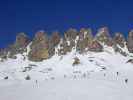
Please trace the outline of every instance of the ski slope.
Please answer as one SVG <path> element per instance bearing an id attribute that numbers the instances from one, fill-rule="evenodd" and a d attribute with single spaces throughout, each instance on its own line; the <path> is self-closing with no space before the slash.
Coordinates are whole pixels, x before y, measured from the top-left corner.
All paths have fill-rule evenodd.
<path id="1" fill-rule="evenodd" d="M 115 53 L 111 47 L 104 47 L 104 52 L 95 53 L 93 52 L 87 52 L 83 54 L 81 54 L 77 53 L 74 49 L 70 53 L 61 56 L 55 55 L 51 58 L 43 61 L 41 62 L 33 62 L 29 61 L 27 57 L 27 53 L 17 55 L 17 59 L 9 59 L 3 62 L 0 62 L 0 100 L 56 100 L 133 100 L 133 85 L 132 87 L 133 81 L 133 64 L 129 63 L 125 63 L 132 57 L 129 56 L 125 57 L 118 53 Z M 78 57 L 80 61 L 80 64 L 73 66 L 74 58 Z M 28 74 L 30 76 L 30 80 L 26 80 L 25 78 Z M 129 80 L 126 84 L 125 80 L 127 79 Z M 8 80 L 3 78 L 8 77 Z M 26 59 L 23 58 L 25 57 Z"/>

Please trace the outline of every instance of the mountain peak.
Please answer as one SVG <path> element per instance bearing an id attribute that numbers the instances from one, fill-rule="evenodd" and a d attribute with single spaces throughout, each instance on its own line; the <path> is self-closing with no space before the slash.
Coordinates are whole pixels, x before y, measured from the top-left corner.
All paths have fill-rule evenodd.
<path id="1" fill-rule="evenodd" d="M 16 37 L 16 39 L 15 43 L 10 46 L 10 47 L 6 52 L 6 56 L 11 58 L 15 56 L 17 54 L 25 52 L 29 43 L 31 43 L 30 47 L 30 51 L 28 55 L 29 59 L 29 60 L 36 61 L 41 61 L 45 59 L 51 58 L 54 54 L 55 56 L 55 51 L 58 52 L 59 55 L 62 55 L 67 54 L 67 53 L 72 51 L 73 48 L 74 50 L 75 48 L 76 52 L 84 53 L 88 51 L 95 52 L 102 52 L 104 48 L 104 46 L 110 46 L 114 48 L 114 50 L 122 54 L 123 55 L 130 53 L 133 53 L 133 34 L 132 29 L 129 33 L 127 40 L 124 37 L 121 33 L 116 33 L 114 37 L 112 38 L 110 35 L 108 27 L 103 27 L 99 29 L 96 35 L 97 36 L 93 36 L 91 28 L 81 28 L 80 31 L 75 30 L 77 29 L 71 28 L 65 32 L 61 43 L 61 37 L 59 33 L 60 32 L 53 32 L 51 36 L 49 37 L 48 37 L 46 32 L 41 30 L 41 31 L 36 32 L 35 36 L 31 42 L 30 41 L 28 36 L 24 33 L 23 32 L 18 34 Z M 128 49 L 128 53 L 127 51 L 123 51 L 123 48 L 127 48 Z M 2 51 L 1 54 L 2 56 L 2 52 L 4 52 L 4 56 L 5 55 L 5 51 Z"/>

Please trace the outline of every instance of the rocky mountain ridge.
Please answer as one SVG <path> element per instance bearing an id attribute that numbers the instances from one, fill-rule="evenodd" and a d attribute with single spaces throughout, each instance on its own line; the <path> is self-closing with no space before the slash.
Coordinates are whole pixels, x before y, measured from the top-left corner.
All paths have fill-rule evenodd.
<path id="1" fill-rule="evenodd" d="M 12 44 L 6 48 L 0 50 L 0 58 L 4 59 L 11 58 L 15 59 L 16 57 L 15 55 L 20 53 L 21 54 L 27 51 L 27 47 L 30 43 L 30 49 L 27 55 L 29 60 L 32 61 L 40 61 L 51 58 L 54 54 L 63 55 L 67 54 L 67 53 L 72 51 L 72 49 L 76 49 L 76 51 L 82 54 L 88 51 L 97 52 L 102 52 L 104 48 L 105 45 L 113 48 L 115 52 L 118 52 L 124 56 L 127 56 L 129 52 L 130 53 L 133 53 L 133 30 L 130 31 L 126 40 L 123 35 L 124 34 L 119 33 L 115 33 L 114 37 L 111 37 L 109 30 L 107 27 L 102 27 L 104 28 L 100 28 L 95 36 L 93 36 L 92 31 L 90 28 L 81 28 L 79 32 L 75 29 L 71 28 L 65 32 L 63 37 L 61 37 L 59 32 L 53 32 L 51 36 L 49 37 L 48 37 L 46 32 L 44 31 L 38 31 L 32 41 L 29 38 L 25 33 L 19 33 L 16 37 L 16 41 Z M 124 49 L 125 47 L 127 50 L 126 52 Z"/>

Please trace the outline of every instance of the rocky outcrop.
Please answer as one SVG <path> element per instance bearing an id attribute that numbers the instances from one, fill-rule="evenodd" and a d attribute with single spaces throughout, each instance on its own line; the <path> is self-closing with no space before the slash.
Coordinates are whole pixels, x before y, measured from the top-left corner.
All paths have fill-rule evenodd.
<path id="1" fill-rule="evenodd" d="M 16 37 L 16 41 L 14 45 L 19 48 L 23 48 L 27 47 L 28 43 L 29 45 L 30 40 L 28 36 L 24 33 L 19 33 Z"/>
<path id="2" fill-rule="evenodd" d="M 8 50 L 5 48 L 1 48 L 0 51 L 0 56 L 2 62 L 4 60 L 7 59 Z"/>
<path id="3" fill-rule="evenodd" d="M 100 28 L 98 31 L 98 33 L 97 33 L 95 38 L 97 39 L 95 40 L 99 40 L 98 41 L 107 45 L 110 44 L 111 40 L 111 35 L 110 37 L 109 31 L 107 27 L 102 27 L 104 28 Z"/>
<path id="4" fill-rule="evenodd" d="M 122 48 L 121 48 L 117 45 L 113 45 L 113 50 L 114 48 L 115 53 L 119 53 L 124 56 L 127 56 L 128 55 L 127 52 L 123 51 Z"/>
<path id="5" fill-rule="evenodd" d="M 89 43 L 90 45 L 93 40 L 93 37 L 91 29 L 88 29 L 82 28 L 80 31 L 79 35 L 79 39 L 77 43 L 77 52 L 78 50 L 81 54 L 82 53 L 87 50 L 88 46 Z"/>
<path id="6" fill-rule="evenodd" d="M 53 32 L 50 39 L 50 44 L 51 42 L 54 47 L 58 45 L 60 41 L 60 33 L 58 32 Z"/>
<path id="7" fill-rule="evenodd" d="M 77 57 L 75 57 L 73 62 L 72 65 L 74 66 L 80 64 L 80 59 Z"/>
<path id="8" fill-rule="evenodd" d="M 66 41 L 66 40 L 62 38 L 60 44 L 60 49 L 57 51 L 59 51 L 59 55 L 64 55 L 69 52 L 71 52 L 72 48 L 73 48 L 75 43 L 73 42 L 75 41 Z"/>
<path id="9" fill-rule="evenodd" d="M 87 41 L 79 40 L 78 40 L 76 48 L 76 51 L 80 52 L 78 53 L 83 53 L 85 51 L 86 45 L 88 43 L 84 43 Z"/>
<path id="10" fill-rule="evenodd" d="M 93 40 L 88 46 L 88 50 L 90 51 L 97 52 L 102 52 L 103 51 L 103 47 L 97 40 Z"/>
<path id="11" fill-rule="evenodd" d="M 64 44 L 63 45 L 65 46 L 63 46 L 66 52 L 70 52 L 75 45 L 75 40 L 78 35 L 78 31 L 76 29 L 72 28 L 69 29 L 69 30 L 64 33 Z"/>
<path id="12" fill-rule="evenodd" d="M 92 41 L 93 38 L 92 31 L 90 28 L 81 28 L 79 34 L 79 38 L 80 40 L 84 40 L 86 37 L 88 40 L 88 42 Z"/>
<path id="13" fill-rule="evenodd" d="M 113 39 L 113 47 L 115 52 L 118 53 L 122 54 L 123 56 L 127 56 L 127 53 L 121 49 L 125 47 L 125 43 L 126 43 L 124 36 L 120 33 L 115 33 L 115 35 Z"/>
<path id="14" fill-rule="evenodd" d="M 61 39 L 60 44 L 60 49 L 57 51 L 59 51 L 59 55 L 63 55 L 67 53 L 68 52 L 70 52 L 75 45 L 75 40 L 78 34 L 78 31 L 76 29 L 70 28 L 69 30 L 64 33 L 64 38 Z"/>
<path id="15" fill-rule="evenodd" d="M 131 30 L 128 35 L 127 42 L 127 46 L 130 53 L 133 53 L 133 30 Z"/>
<path id="16" fill-rule="evenodd" d="M 53 32 L 51 38 L 50 36 L 49 45 L 49 56 L 52 57 L 55 53 L 55 47 L 59 44 L 60 40 L 60 36 L 58 32 Z"/>
<path id="17" fill-rule="evenodd" d="M 19 53 L 22 53 L 26 51 L 26 48 L 27 46 L 30 42 L 30 40 L 28 36 L 24 33 L 20 33 L 16 36 L 16 40 L 15 43 L 11 44 L 8 48 L 9 56 L 8 54 L 9 58 L 16 58 L 14 56 Z"/>
<path id="18" fill-rule="evenodd" d="M 35 38 L 33 40 L 30 49 L 31 47 L 31 51 L 30 51 L 28 56 L 30 60 L 35 61 L 41 61 L 45 59 L 48 59 L 49 57 L 48 47 L 49 48 L 48 38 L 45 32 L 44 31 L 40 31 L 35 34 Z"/>
<path id="19" fill-rule="evenodd" d="M 61 37 L 60 46 L 59 44 L 60 48 L 58 50 L 58 55 L 65 55 L 66 54 L 68 50 L 66 50 L 67 45 L 66 41 L 62 38 Z"/>
<path id="20" fill-rule="evenodd" d="M 126 42 L 124 36 L 120 33 L 116 33 L 112 40 L 111 35 L 110 37 L 109 31 L 107 27 L 104 27 L 99 29 L 95 37 L 96 38 L 93 38 L 92 31 L 90 28 L 81 28 L 79 32 L 75 29 L 71 28 L 67 31 L 65 32 L 63 37 L 60 37 L 59 32 L 53 32 L 51 36 L 48 38 L 47 34 L 43 31 L 40 31 L 36 33 L 34 38 L 31 43 L 30 47 L 30 51 L 28 54 L 28 56 L 29 60 L 34 61 L 41 61 L 45 59 L 47 59 L 51 57 L 55 54 L 55 50 L 59 55 L 64 55 L 73 50 L 71 49 L 76 49 L 77 52 L 82 53 L 89 51 L 97 52 L 101 52 L 103 51 L 103 47 L 104 45 L 113 47 L 115 52 L 118 53 L 122 54 L 123 56 L 127 56 L 128 54 L 125 49 L 126 45 L 124 44 L 127 44 L 127 47 L 130 53 L 133 53 L 133 30 L 130 31 Z M 0 50 L 0 58 L 1 58 L 5 59 L 9 57 L 15 59 L 16 57 L 15 56 L 16 54 L 25 52 L 27 49 L 27 47 L 30 42 L 30 40 L 28 36 L 24 33 L 19 33 L 16 37 L 16 41 L 12 44 L 8 46 L 8 48 Z"/>
<path id="21" fill-rule="evenodd" d="M 113 39 L 113 43 L 114 45 L 118 45 L 123 48 L 125 45 L 125 41 L 126 43 L 124 36 L 120 33 L 115 33 L 115 35 Z"/>
<path id="22" fill-rule="evenodd" d="M 126 63 L 130 63 L 133 64 L 133 59 L 129 59 Z"/>
<path id="23" fill-rule="evenodd" d="M 69 29 L 69 30 L 64 33 L 64 37 L 66 37 L 63 39 L 68 40 L 75 40 L 76 36 L 78 35 L 78 31 L 76 29 L 72 28 Z"/>

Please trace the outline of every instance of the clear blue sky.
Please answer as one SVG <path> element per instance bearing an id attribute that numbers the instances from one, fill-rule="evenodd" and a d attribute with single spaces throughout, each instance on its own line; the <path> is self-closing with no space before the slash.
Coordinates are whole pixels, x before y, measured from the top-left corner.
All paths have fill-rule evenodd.
<path id="1" fill-rule="evenodd" d="M 71 27 L 77 28 L 78 29 L 82 27 L 91 27 L 95 33 L 97 29 L 103 26 L 108 26 L 111 32 L 111 33 L 116 32 L 121 32 L 126 36 L 129 30 L 133 28 L 133 0 L 1 0 L 0 3 L 0 47 L 4 47 L 8 44 L 13 42 L 17 33 L 20 32 L 26 32 L 29 36 L 33 37 L 34 33 L 38 30 L 45 30 L 49 32 L 56 30 L 62 32 L 66 30 Z"/>

